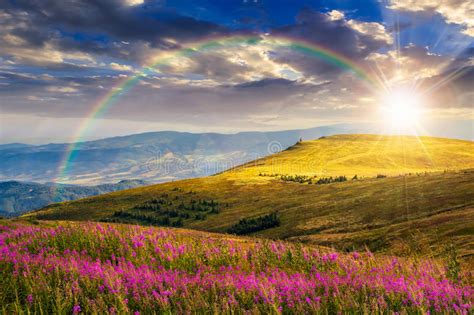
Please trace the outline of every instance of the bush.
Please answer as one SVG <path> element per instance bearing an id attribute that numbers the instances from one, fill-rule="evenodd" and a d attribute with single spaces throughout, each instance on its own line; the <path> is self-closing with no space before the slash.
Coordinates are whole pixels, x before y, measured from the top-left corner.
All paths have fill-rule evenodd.
<path id="1" fill-rule="evenodd" d="M 195 214 L 195 219 L 198 220 L 204 220 L 206 219 L 206 215 L 201 213 L 197 213 L 199 214 Z"/>
<path id="2" fill-rule="evenodd" d="M 183 220 L 180 216 L 180 218 L 177 219 L 179 220 L 174 221 L 171 225 L 174 227 L 182 227 L 183 225 Z"/>
<path id="3" fill-rule="evenodd" d="M 304 175 L 293 175 L 295 176 L 289 175 L 281 175 L 280 178 L 281 180 L 286 181 L 301 183 L 311 183 L 313 177 L 308 176 Z"/>
<path id="4" fill-rule="evenodd" d="M 276 212 L 270 214 L 254 218 L 246 218 L 242 219 L 236 224 L 230 227 L 227 231 L 233 234 L 242 235 L 251 233 L 275 227 L 280 226 L 281 221 Z"/>
<path id="5" fill-rule="evenodd" d="M 321 178 L 315 183 L 319 185 L 324 184 L 328 184 L 336 182 L 342 182 L 347 181 L 347 180 L 346 176 L 339 176 L 334 178 L 332 177 L 325 178 Z"/>

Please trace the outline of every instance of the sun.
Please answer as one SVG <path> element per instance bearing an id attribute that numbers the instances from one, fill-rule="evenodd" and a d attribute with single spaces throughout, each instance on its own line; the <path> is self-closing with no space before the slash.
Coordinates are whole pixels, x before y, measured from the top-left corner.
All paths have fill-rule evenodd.
<path id="1" fill-rule="evenodd" d="M 421 118 L 422 108 L 422 100 L 419 94 L 409 89 L 401 88 L 396 88 L 383 95 L 381 102 L 381 112 L 385 123 L 390 123 L 392 127 L 399 129 L 409 127 L 416 126 L 419 122 Z"/>

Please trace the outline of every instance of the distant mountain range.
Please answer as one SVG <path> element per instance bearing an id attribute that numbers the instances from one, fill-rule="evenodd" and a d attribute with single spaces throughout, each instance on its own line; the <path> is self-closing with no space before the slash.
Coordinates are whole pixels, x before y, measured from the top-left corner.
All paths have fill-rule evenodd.
<path id="1" fill-rule="evenodd" d="M 63 185 L 58 185 L 51 183 L 42 184 L 13 181 L 0 182 L 0 216 L 7 217 L 17 216 L 28 211 L 38 209 L 55 202 L 68 201 L 97 195 L 146 185 L 147 182 L 140 180 L 124 180 L 114 184 L 105 184 L 94 186 Z"/>
<path id="2" fill-rule="evenodd" d="M 204 133 L 200 134 L 164 131 L 109 138 L 81 143 L 75 148 L 73 161 L 67 166 L 67 173 L 58 178 L 58 170 L 66 155 L 69 144 L 26 145 L 17 143 L 13 144 L 0 145 L 0 181 L 12 180 L 43 183 L 50 182 L 58 182 L 71 184 L 92 185 L 111 183 L 132 178 L 143 179 L 155 183 L 187 178 L 206 176 L 279 151 L 297 142 L 300 138 L 309 139 L 340 133 L 370 132 L 374 129 L 365 125 L 337 125 L 310 129 L 273 132 L 246 132 L 230 134 Z"/>
<path id="3" fill-rule="evenodd" d="M 68 165 L 66 174 L 59 174 L 59 169 L 66 156 L 70 145 L 66 143 L 57 144 L 35 145 L 16 143 L 0 145 L 0 181 L 12 180 L 43 183 L 52 182 L 85 185 L 95 185 L 116 182 L 133 178 L 145 180 L 156 183 L 188 178 L 207 176 L 279 151 L 293 145 L 301 138 L 308 140 L 336 134 L 381 133 L 383 126 L 371 124 L 343 124 L 306 129 L 271 132 L 244 132 L 233 134 L 175 132 L 171 131 L 154 132 L 109 138 L 79 143 L 72 154 L 74 158 Z M 443 127 L 430 130 L 429 126 L 425 126 L 431 135 L 472 140 L 472 121 L 444 123 Z"/>

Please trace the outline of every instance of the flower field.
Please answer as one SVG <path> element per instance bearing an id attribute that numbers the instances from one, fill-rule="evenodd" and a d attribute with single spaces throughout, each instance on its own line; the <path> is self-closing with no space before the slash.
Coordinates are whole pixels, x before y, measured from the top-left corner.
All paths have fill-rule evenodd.
<path id="1" fill-rule="evenodd" d="M 94 223 L 71 223 L 30 225 L 21 223 L 11 223 L 0 227 L 0 310 L 4 313 L 60 313 L 68 314 L 91 313 L 131 314 L 170 313 L 233 313 L 238 314 L 271 313 L 275 314 L 380 313 L 449 313 L 472 314 L 473 289 L 470 285 L 470 274 L 460 274 L 460 281 L 448 276 L 447 267 L 442 261 L 375 256 L 368 252 L 341 254 L 290 243 L 241 238 L 183 230 Z"/>

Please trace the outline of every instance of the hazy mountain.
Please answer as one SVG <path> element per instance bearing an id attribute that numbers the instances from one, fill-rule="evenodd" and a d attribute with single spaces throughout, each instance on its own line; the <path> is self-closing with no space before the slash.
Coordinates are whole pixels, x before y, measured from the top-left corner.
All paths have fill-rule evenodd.
<path id="1" fill-rule="evenodd" d="M 126 179 L 137 178 L 155 182 L 162 182 L 171 180 L 210 175 L 272 153 L 275 153 L 297 142 L 300 138 L 309 139 L 340 133 L 370 132 L 373 128 L 366 125 L 336 125 L 310 129 L 273 132 L 245 132 L 234 134 L 205 133 L 200 134 L 164 131 L 109 138 L 81 143 L 76 146 L 73 154 L 74 158 L 67 168 L 67 176 L 62 176 L 59 181 L 65 183 L 90 185 L 94 184 L 111 183 Z M 41 183 L 58 181 L 58 170 L 68 151 L 69 144 L 24 145 L 0 145 L 0 180 L 9 180 L 32 181 Z"/>
<path id="2" fill-rule="evenodd" d="M 114 184 L 106 184 L 94 186 L 62 185 L 58 185 L 51 183 L 42 184 L 13 181 L 0 182 L 0 216 L 16 216 L 28 211 L 38 209 L 54 202 L 69 201 L 110 192 L 142 186 L 148 183 L 141 180 L 125 180 Z"/>
<path id="3" fill-rule="evenodd" d="M 31 147 L 34 145 L 19 143 L 9 143 L 7 144 L 0 144 L 0 150 L 11 149 L 19 149 Z"/>
<path id="4" fill-rule="evenodd" d="M 244 132 L 233 134 L 171 132 L 173 131 L 154 132 L 109 138 L 81 143 L 76 146 L 72 155 L 74 157 L 68 165 L 66 174 L 59 174 L 60 165 L 67 155 L 69 144 L 24 145 L 18 144 L 0 145 L 0 180 L 9 180 L 30 181 L 42 183 L 49 182 L 58 182 L 85 185 L 95 185 L 105 183 L 114 183 L 124 179 L 136 178 L 158 183 L 173 180 L 210 175 L 278 151 L 292 145 L 301 138 L 308 140 L 330 135 L 349 133 L 381 133 L 382 127 L 371 124 L 346 124 L 320 127 L 309 129 L 269 132 Z M 446 128 L 426 128 L 431 135 L 472 140 L 472 132 L 469 132 L 472 121 L 456 122 L 456 126 L 445 125 Z"/>

